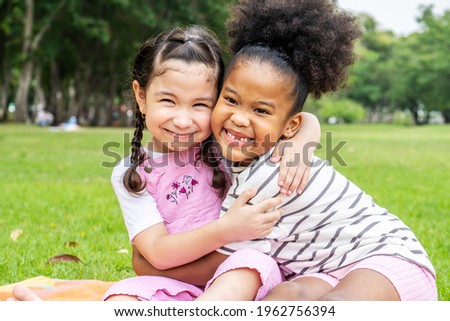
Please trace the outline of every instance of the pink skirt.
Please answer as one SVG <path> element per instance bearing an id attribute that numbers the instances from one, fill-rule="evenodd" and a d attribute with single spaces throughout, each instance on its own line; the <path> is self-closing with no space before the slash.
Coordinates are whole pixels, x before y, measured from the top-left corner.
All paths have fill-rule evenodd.
<path id="1" fill-rule="evenodd" d="M 235 252 L 226 259 L 218 268 L 214 276 L 207 284 L 205 288 L 195 286 L 191 284 L 165 277 L 153 276 L 139 276 L 126 279 L 119 281 L 111 286 L 103 297 L 104 300 L 113 295 L 126 295 L 133 296 L 144 301 L 193 301 L 205 291 L 213 282 L 218 277 L 228 271 L 239 268 L 247 268 L 256 270 L 260 275 L 262 285 L 258 291 L 255 300 L 260 300 L 265 297 L 271 289 L 284 280 L 276 262 L 270 257 L 258 251 L 251 249 L 244 249 Z"/>
<path id="2" fill-rule="evenodd" d="M 350 272 L 357 269 L 371 269 L 383 275 L 393 284 L 397 291 L 401 301 L 434 301 L 438 298 L 435 278 L 428 270 L 413 263 L 397 257 L 384 255 L 377 255 L 362 260 L 349 266 L 330 273 L 315 273 L 302 275 L 295 277 L 291 280 L 307 277 L 313 277 L 321 279 L 325 281 L 333 287 L 334 287 Z"/>

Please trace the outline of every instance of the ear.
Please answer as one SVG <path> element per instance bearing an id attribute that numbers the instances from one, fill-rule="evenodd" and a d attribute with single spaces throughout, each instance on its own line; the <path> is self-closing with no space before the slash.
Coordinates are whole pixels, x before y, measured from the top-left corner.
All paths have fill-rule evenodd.
<path id="1" fill-rule="evenodd" d="M 139 106 L 140 111 L 144 116 L 146 112 L 145 97 L 145 91 L 143 88 L 142 89 L 137 81 L 138 80 L 134 80 L 132 84 L 133 89 L 135 98 Z"/>
<path id="2" fill-rule="evenodd" d="M 283 134 L 283 136 L 287 139 L 288 139 L 294 136 L 298 131 L 300 127 L 302 122 L 302 118 L 301 113 L 296 113 L 287 120 Z"/>

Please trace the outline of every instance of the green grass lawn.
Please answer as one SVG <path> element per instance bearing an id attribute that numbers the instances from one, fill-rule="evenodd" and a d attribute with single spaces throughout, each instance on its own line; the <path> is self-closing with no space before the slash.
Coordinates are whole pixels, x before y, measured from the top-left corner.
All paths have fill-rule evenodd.
<path id="1" fill-rule="evenodd" d="M 40 275 L 63 279 L 95 279 L 111 281 L 134 275 L 131 266 L 131 250 L 117 201 L 109 181 L 112 163 L 127 154 L 130 129 L 96 128 L 84 128 L 78 132 L 58 132 L 32 126 L 16 125 L 0 125 L 0 285 L 11 283 Z M 440 300 L 450 300 L 450 217 L 448 211 L 450 207 L 448 192 L 450 188 L 450 126 L 405 127 L 381 125 L 352 126 L 323 126 L 322 143 L 324 147 L 316 153 L 323 158 L 327 158 L 326 145 L 332 150 L 341 141 L 346 141 L 338 154 L 346 164 L 339 164 L 337 157 L 332 160 L 334 166 L 373 197 L 377 203 L 393 212 L 412 228 L 426 249 L 437 271 L 439 295 Z M 72 254 L 81 259 L 83 263 L 65 262 L 49 264 L 47 259 L 60 254 Z M 22 231 L 15 241 L 11 237 L 11 233 L 16 230 Z M 332 143 L 327 138 L 327 132 L 332 133 Z"/>

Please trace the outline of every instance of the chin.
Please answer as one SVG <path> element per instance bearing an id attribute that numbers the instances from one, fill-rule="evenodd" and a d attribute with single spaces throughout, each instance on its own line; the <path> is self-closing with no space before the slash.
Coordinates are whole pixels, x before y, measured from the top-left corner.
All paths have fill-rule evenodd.
<path id="1" fill-rule="evenodd" d="M 191 148 L 197 144 L 188 143 L 172 142 L 165 145 L 165 148 L 167 152 L 180 152 L 185 151 Z"/>
<path id="2" fill-rule="evenodd" d="M 222 155 L 227 159 L 235 163 L 240 163 L 243 165 L 251 163 L 253 160 L 253 158 L 249 158 L 249 156 L 247 155 L 245 155 L 239 151 L 229 150 L 230 149 L 226 149 L 222 151 Z"/>

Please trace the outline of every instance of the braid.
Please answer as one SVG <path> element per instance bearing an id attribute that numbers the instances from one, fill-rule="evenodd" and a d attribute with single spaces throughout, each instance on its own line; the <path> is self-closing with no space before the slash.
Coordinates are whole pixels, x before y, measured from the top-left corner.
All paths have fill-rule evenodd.
<path id="1" fill-rule="evenodd" d="M 217 150 L 213 143 L 212 135 L 203 142 L 201 148 L 201 152 L 195 157 L 197 157 L 196 161 L 201 161 L 207 166 L 213 168 L 213 175 L 211 185 L 216 191 L 217 195 L 222 199 L 225 195 L 229 186 L 229 182 L 224 172 L 220 168 L 220 158 L 217 156 L 219 155 Z"/>
<path id="2" fill-rule="evenodd" d="M 145 91 L 154 77 L 160 76 L 166 72 L 165 61 L 178 60 L 188 63 L 200 63 L 212 69 L 216 78 L 216 90 L 220 92 L 224 73 L 224 63 L 220 51 L 220 46 L 215 36 L 206 28 L 199 26 L 191 26 L 186 28 L 176 28 L 164 32 L 144 42 L 139 49 L 135 57 L 131 74 L 132 82 L 136 81 L 141 89 Z M 135 107 L 135 129 L 133 138 L 131 142 L 130 168 L 128 168 L 123 177 L 124 187 L 131 193 L 139 193 L 145 188 L 145 184 L 137 170 L 145 158 L 145 154 L 141 148 L 145 121 L 134 94 Z M 226 182 L 225 174 L 218 168 L 219 162 L 212 150 L 213 146 L 209 144 L 205 151 L 205 155 L 201 152 L 201 157 L 205 165 L 213 168 L 214 173 L 212 187 L 216 189 L 221 196 L 225 194 Z"/>
<path id="3" fill-rule="evenodd" d="M 127 169 L 123 178 L 124 185 L 127 190 L 132 193 L 137 193 L 143 190 L 145 187 L 139 174 L 137 171 L 137 169 L 144 159 L 144 154 L 141 149 L 141 144 L 143 136 L 143 132 L 145 124 L 144 120 L 139 108 L 136 108 L 135 115 L 135 129 L 133 138 L 131 142 L 131 154 L 130 159 L 131 161 L 130 168 Z"/>

